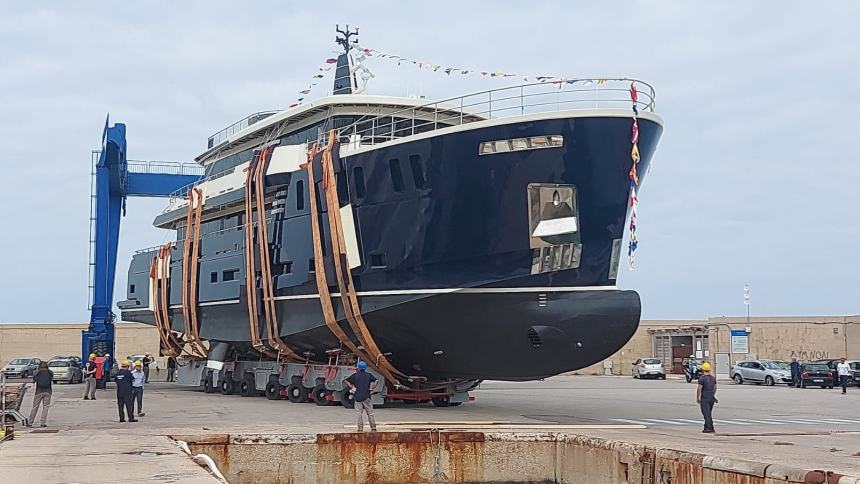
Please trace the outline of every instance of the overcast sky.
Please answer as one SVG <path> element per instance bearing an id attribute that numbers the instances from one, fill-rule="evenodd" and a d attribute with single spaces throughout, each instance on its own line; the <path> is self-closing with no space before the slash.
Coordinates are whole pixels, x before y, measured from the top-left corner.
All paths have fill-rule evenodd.
<path id="1" fill-rule="evenodd" d="M 753 316 L 860 314 L 860 230 L 858 122 L 860 107 L 860 2 L 693 2 L 687 1 L 593 2 L 354 2 L 348 7 L 309 2 L 205 2 L 18 2 L 6 4 L 0 20 L 0 150 L 4 183 L 0 195 L 5 221 L 0 240 L 0 322 L 86 322 L 90 151 L 98 147 L 105 115 L 128 126 L 129 158 L 149 160 L 190 160 L 204 150 L 207 136 L 253 111 L 287 107 L 334 48 L 334 23 L 360 25 L 362 45 L 408 57 L 456 67 L 571 76 L 630 76 L 646 80 L 657 89 L 657 111 L 665 120 L 665 130 L 640 197 L 638 269 L 621 271 L 618 285 L 640 291 L 645 318 L 694 318 L 744 314 L 743 284 L 751 284 Z M 367 63 L 377 76 L 368 89 L 371 94 L 421 93 L 437 99 L 505 85 L 503 80 L 454 78 L 371 59 Z M 171 235 L 150 225 L 165 201 L 132 199 L 123 222 L 117 273 L 118 299 L 124 296 L 125 275 L 132 251 L 165 242 Z"/>

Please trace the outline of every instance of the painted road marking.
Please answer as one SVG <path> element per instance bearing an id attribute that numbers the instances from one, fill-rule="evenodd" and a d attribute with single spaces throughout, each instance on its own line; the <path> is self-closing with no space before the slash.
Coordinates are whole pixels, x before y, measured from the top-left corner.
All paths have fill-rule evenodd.
<path id="1" fill-rule="evenodd" d="M 671 425 L 686 425 L 686 423 L 669 420 L 657 419 L 646 418 L 642 420 L 644 420 L 653 422 L 658 423 L 663 423 Z"/>
<path id="2" fill-rule="evenodd" d="M 860 425 L 860 420 L 840 418 L 828 418 L 824 419 L 806 418 L 778 418 L 756 419 L 736 418 L 738 419 L 713 419 L 715 423 L 726 425 L 748 426 L 757 424 L 762 425 Z M 679 426 L 683 426 L 692 424 L 697 425 L 703 424 L 703 420 L 680 418 L 663 419 L 657 418 L 641 418 L 635 419 L 615 418 L 611 421 L 640 425 L 652 426 L 656 424 Z"/>
<path id="3" fill-rule="evenodd" d="M 639 421 L 638 420 L 626 419 L 610 419 L 617 422 L 622 422 L 634 424 L 639 425 L 651 425 L 647 422 Z"/>

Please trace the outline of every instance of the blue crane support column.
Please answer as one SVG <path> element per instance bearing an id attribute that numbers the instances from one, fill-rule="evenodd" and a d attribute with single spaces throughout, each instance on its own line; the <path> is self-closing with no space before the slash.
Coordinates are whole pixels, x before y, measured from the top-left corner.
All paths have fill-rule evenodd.
<path id="1" fill-rule="evenodd" d="M 108 353 L 115 357 L 115 315 L 112 310 L 116 267 L 116 261 L 121 217 L 124 213 L 126 198 L 130 196 L 153 197 L 165 197 L 199 180 L 201 176 L 169 173 L 129 173 L 126 152 L 126 126 L 120 122 L 111 127 L 107 120 L 103 133 L 101 151 L 94 170 L 94 209 L 92 214 L 94 229 L 91 259 L 92 271 L 90 321 L 88 330 L 82 332 L 82 356 L 84 360 L 92 353 L 102 356 Z"/>

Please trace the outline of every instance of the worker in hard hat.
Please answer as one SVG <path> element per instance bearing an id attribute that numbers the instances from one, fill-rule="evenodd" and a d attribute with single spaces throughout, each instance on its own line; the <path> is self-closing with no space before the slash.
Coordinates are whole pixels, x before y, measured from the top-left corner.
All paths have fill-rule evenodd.
<path id="1" fill-rule="evenodd" d="M 137 416 L 144 416 L 142 401 L 143 401 L 144 385 L 146 376 L 144 370 L 143 363 L 140 359 L 134 362 L 134 368 L 131 373 L 133 377 L 132 389 L 133 401 L 136 401 L 137 405 Z"/>
<path id="2" fill-rule="evenodd" d="M 357 425 L 358 432 L 363 432 L 363 414 L 367 413 L 369 424 L 374 433 L 377 429 L 373 411 L 373 406 L 371 398 L 371 393 L 375 391 L 378 382 L 376 377 L 370 373 L 366 371 L 368 365 L 363 361 L 359 361 L 357 365 L 357 372 L 348 377 L 344 382 L 354 396 L 354 409 L 356 413 Z"/>
<path id="3" fill-rule="evenodd" d="M 130 364 L 128 360 L 123 360 L 121 364 L 121 368 L 115 376 L 115 380 L 117 388 L 117 402 L 120 422 L 126 422 L 126 414 L 128 417 L 128 422 L 138 422 L 134 417 L 133 408 L 133 395 L 132 391 L 134 378 L 129 368 Z"/>
<path id="4" fill-rule="evenodd" d="M 704 420 L 704 424 L 703 433 L 714 433 L 715 431 L 712 416 L 713 407 L 717 402 L 716 395 L 716 379 L 711 373 L 711 366 L 709 362 L 703 362 L 700 367 L 703 373 L 698 380 L 696 396 L 696 400 L 700 407 Z"/>
<path id="5" fill-rule="evenodd" d="M 154 360 L 149 352 L 146 352 L 144 357 L 142 361 L 142 365 L 143 371 L 145 375 L 145 383 L 149 383 L 150 370 L 150 366 Z"/>
<path id="6" fill-rule="evenodd" d="M 85 384 L 84 400 L 95 400 L 96 380 L 97 367 L 96 362 L 97 356 L 93 353 L 89 355 L 88 361 L 85 364 L 82 371 Z"/>

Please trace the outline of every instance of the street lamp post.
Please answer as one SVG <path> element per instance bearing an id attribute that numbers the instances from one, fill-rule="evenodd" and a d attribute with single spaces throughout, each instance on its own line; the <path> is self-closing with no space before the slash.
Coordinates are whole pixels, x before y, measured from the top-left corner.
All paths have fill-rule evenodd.
<path id="1" fill-rule="evenodd" d="M 746 307 L 747 317 L 746 323 L 746 327 L 749 328 L 750 324 L 750 288 L 749 284 L 744 284 L 744 303 Z"/>

